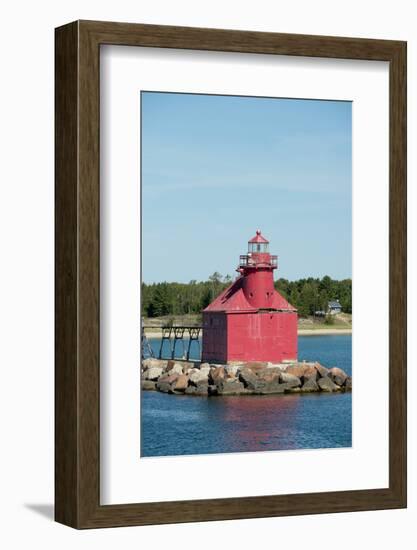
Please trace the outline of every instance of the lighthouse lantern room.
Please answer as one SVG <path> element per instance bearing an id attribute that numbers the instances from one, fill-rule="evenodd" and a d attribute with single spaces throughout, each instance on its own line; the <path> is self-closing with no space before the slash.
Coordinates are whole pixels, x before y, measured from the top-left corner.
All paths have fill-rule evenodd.
<path id="1" fill-rule="evenodd" d="M 297 310 L 290 304 L 275 290 L 273 273 L 277 266 L 277 256 L 269 254 L 269 242 L 258 230 L 253 238 L 249 240 L 247 254 L 241 255 L 237 270 L 239 274 L 235 281 L 214 300 L 203 312 L 203 332 L 202 361 L 209 362 L 228 363 L 254 361 L 278 363 L 297 359 Z"/>

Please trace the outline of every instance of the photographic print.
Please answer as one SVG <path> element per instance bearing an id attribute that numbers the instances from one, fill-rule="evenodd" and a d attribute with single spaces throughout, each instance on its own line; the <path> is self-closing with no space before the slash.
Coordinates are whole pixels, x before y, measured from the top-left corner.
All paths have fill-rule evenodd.
<path id="1" fill-rule="evenodd" d="M 398 41 L 76 20 L 56 29 L 55 244 L 55 520 L 79 529 L 403 508 L 407 506 L 406 433 L 406 92 L 407 44 Z M 166 476 L 151 475 L 160 464 L 175 472 L 175 478 L 199 482 L 166 483 Z M 314 472 L 331 472 L 336 462 L 343 475 L 310 475 Z M 240 472 L 257 471 L 243 482 Z"/>
<path id="2" fill-rule="evenodd" d="M 141 399 L 141 457 L 338 448 L 352 446 L 352 102 L 344 101 L 215 95 L 144 91 L 140 92 L 141 135 L 141 314 L 142 324 L 140 353 Z"/>

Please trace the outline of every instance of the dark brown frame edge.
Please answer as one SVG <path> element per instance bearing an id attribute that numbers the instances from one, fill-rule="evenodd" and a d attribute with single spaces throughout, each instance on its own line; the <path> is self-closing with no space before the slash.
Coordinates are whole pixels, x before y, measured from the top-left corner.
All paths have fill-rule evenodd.
<path id="1" fill-rule="evenodd" d="M 55 521 L 77 528 L 89 528 L 279 516 L 397 508 L 406 507 L 406 42 L 394 41 L 149 25 L 86 21 L 77 21 L 56 29 L 56 100 L 56 225 L 55 434 Z M 105 44 L 335 58 L 388 61 L 390 68 L 390 156 L 389 329 L 390 359 L 389 418 L 389 488 L 380 489 L 304 494 L 100 506 L 99 492 L 99 49 Z"/>

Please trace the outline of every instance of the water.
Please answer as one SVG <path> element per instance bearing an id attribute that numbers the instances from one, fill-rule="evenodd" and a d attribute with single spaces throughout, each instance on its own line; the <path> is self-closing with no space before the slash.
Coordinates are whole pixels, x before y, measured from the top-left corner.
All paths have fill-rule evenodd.
<path id="1" fill-rule="evenodd" d="M 163 456 L 300 449 L 350 447 L 352 439 L 351 426 L 351 393 L 341 393 L 294 394 L 265 396 L 195 397 L 144 391 L 142 395 L 142 456 Z M 351 335 L 299 336 L 299 360 L 319 361 L 326 367 L 338 366 L 351 375 Z M 154 350 L 158 352 L 160 342 L 152 339 L 151 344 Z"/>

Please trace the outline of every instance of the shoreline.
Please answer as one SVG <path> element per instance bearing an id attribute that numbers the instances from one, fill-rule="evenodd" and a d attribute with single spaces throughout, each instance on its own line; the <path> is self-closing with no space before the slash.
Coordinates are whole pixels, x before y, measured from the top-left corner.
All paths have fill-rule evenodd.
<path id="1" fill-rule="evenodd" d="M 323 335 L 348 334 L 352 334 L 352 329 L 350 328 L 343 328 L 339 329 L 333 328 L 335 329 L 299 329 L 297 332 L 298 336 L 306 336 Z"/>
<path id="2" fill-rule="evenodd" d="M 321 328 L 319 329 L 298 329 L 297 333 L 299 337 L 300 336 L 330 335 L 347 334 L 352 334 L 352 328 L 346 328 L 348 329 L 343 328 L 339 329 L 333 328 L 325 329 Z M 145 334 L 148 339 L 156 339 L 161 338 L 162 331 L 157 329 L 155 330 L 150 330 L 145 330 Z"/>

